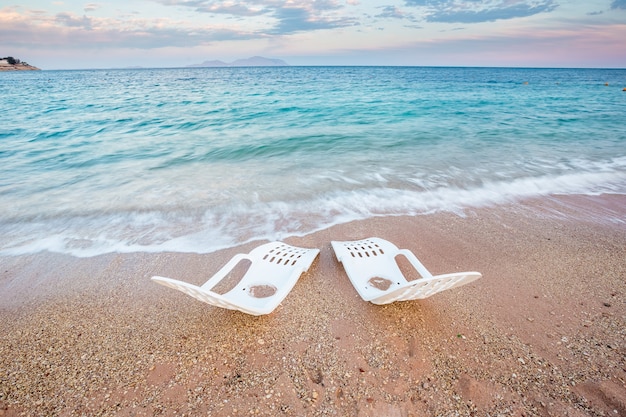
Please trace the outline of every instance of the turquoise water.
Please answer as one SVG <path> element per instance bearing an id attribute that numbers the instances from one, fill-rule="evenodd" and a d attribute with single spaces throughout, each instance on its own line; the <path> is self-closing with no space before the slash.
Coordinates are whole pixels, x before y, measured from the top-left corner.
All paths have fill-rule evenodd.
<path id="1" fill-rule="evenodd" d="M 252 240 L 301 235 L 343 222 L 383 215 L 417 215 L 441 211 L 455 212 L 555 194 L 626 194 L 626 70 L 606 70 L 366 67 L 277 67 L 62 71 L 0 73 L 0 115 L 0 255 L 31 253 L 47 250 L 86 257 L 111 252 L 152 251 L 208 252 Z"/>

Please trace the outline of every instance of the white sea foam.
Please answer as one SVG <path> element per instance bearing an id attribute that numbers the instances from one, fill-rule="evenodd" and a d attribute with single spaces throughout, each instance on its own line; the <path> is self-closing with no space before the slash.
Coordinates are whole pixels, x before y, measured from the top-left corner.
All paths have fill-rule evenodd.
<path id="1" fill-rule="evenodd" d="M 428 190 L 395 189 L 382 187 L 329 192 L 316 196 L 311 200 L 302 200 L 289 203 L 282 201 L 237 204 L 206 211 L 200 216 L 191 216 L 187 213 L 166 212 L 108 213 L 83 219 L 55 218 L 42 223 L 13 224 L 3 239 L 0 255 L 19 255 L 47 251 L 68 254 L 79 257 L 89 257 L 109 253 L 150 252 L 174 252 L 207 253 L 255 240 L 271 239 L 283 239 L 290 236 L 300 236 L 338 224 L 379 216 L 422 215 L 443 211 L 452 212 L 462 216 L 469 209 L 513 203 L 522 199 L 558 194 L 579 194 L 626 193 L 626 172 L 592 172 L 550 176 L 520 178 L 512 181 L 493 181 L 474 188 L 441 187 Z"/>

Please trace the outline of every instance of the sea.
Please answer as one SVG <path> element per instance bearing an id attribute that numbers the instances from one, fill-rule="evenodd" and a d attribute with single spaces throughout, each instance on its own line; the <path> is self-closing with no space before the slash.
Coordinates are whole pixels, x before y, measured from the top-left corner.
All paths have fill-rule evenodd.
<path id="1" fill-rule="evenodd" d="M 0 72 L 0 256 L 13 256 L 47 251 L 82 257 L 131 252 L 176 252 L 207 253 L 252 241 L 301 236 L 338 224 L 380 216 L 423 215 L 439 212 L 465 213 L 478 208 L 513 204 L 528 199 L 565 195 L 626 194 L 626 69 L 449 68 L 445 67 L 288 67 L 128 69 Z M 617 217 L 609 220 L 624 225 L 626 219 Z"/>

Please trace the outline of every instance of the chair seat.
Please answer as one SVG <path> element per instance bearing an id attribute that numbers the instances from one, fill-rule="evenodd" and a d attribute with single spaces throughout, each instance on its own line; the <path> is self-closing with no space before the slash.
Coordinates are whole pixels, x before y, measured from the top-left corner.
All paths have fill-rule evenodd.
<path id="1" fill-rule="evenodd" d="M 154 276 L 152 280 L 162 285 L 178 290 L 199 300 L 218 307 L 241 311 L 248 314 L 257 315 L 269 314 L 281 303 L 294 286 L 301 274 L 306 272 L 318 254 L 320 250 L 302 248 L 291 246 L 281 242 L 270 242 L 254 249 L 248 254 L 237 254 L 202 286 L 198 286 L 166 277 Z M 250 266 L 239 282 L 230 290 L 222 295 L 212 291 L 240 262 L 245 260 L 250 261 Z"/>
<path id="2" fill-rule="evenodd" d="M 332 246 L 338 261 L 342 263 L 345 271 L 356 290 L 362 298 L 375 304 L 387 304 L 396 301 L 402 301 L 426 298 L 445 290 L 461 286 L 480 278 L 481 274 L 477 272 L 462 272 L 433 276 L 410 250 L 404 249 L 400 250 L 392 243 L 380 238 L 374 237 L 356 241 L 331 241 Z M 402 273 L 395 258 L 400 255 L 404 256 L 420 275 L 420 279 L 408 281 Z"/>

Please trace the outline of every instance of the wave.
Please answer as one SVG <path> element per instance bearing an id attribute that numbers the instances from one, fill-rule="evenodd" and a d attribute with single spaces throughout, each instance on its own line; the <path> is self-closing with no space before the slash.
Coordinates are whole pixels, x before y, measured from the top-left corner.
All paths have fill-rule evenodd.
<path id="1" fill-rule="evenodd" d="M 297 201 L 240 202 L 199 210 L 180 209 L 163 211 L 139 210 L 135 211 L 96 213 L 78 215 L 62 214 L 49 218 L 6 221 L 0 225 L 3 232 L 0 244 L 0 255 L 8 256 L 30 254 L 46 251 L 72 255 L 78 257 L 91 257 L 109 253 L 162 252 L 208 253 L 253 241 L 283 239 L 290 236 L 301 236 L 347 222 L 382 216 L 423 215 L 439 212 L 450 212 L 463 216 L 470 209 L 516 203 L 524 199 L 553 195 L 598 195 L 606 193 L 626 195 L 626 171 L 614 171 L 520 178 L 510 181 L 492 181 L 472 188 L 442 187 L 429 190 L 413 190 L 384 187 L 327 192 Z M 623 218 L 617 217 L 607 220 L 619 223 L 626 223 Z"/>

